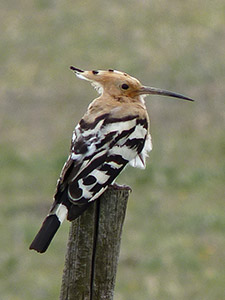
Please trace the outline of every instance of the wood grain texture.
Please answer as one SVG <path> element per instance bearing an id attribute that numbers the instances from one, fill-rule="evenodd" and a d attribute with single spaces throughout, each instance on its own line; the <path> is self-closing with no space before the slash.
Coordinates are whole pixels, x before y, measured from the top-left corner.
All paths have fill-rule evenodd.
<path id="1" fill-rule="evenodd" d="M 60 296 L 60 300 L 112 300 L 114 290 L 122 230 L 126 209 L 130 189 L 126 187 L 110 186 L 105 193 L 88 208 L 79 218 L 72 222 L 70 230 L 65 265 L 63 274 L 61 291 Z"/>

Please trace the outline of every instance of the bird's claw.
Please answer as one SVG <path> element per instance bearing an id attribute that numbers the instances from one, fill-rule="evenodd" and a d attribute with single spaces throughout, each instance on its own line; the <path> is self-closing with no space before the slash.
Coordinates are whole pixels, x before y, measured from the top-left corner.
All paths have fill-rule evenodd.
<path id="1" fill-rule="evenodd" d="M 116 183 L 114 183 L 108 186 L 111 187 L 117 190 L 127 190 L 131 192 L 132 192 L 132 189 L 127 185 L 120 185 Z"/>

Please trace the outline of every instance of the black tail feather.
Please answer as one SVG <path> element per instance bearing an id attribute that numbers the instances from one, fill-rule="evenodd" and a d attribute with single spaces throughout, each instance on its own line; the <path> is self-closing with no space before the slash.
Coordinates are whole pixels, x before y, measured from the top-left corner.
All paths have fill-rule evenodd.
<path id="1" fill-rule="evenodd" d="M 42 226 L 31 244 L 29 248 L 29 249 L 33 249 L 40 253 L 44 253 L 47 249 L 50 243 L 61 224 L 57 216 L 55 215 L 50 215 L 48 216 L 47 216 L 42 225 Z"/>

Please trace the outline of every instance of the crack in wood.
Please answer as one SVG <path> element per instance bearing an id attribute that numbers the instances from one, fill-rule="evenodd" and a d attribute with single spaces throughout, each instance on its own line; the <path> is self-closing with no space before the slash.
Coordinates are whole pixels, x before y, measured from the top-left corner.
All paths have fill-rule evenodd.
<path id="1" fill-rule="evenodd" d="M 96 256 L 96 250 L 98 238 L 99 219 L 100 211 L 100 199 L 98 199 L 96 200 L 95 209 L 95 218 L 94 231 L 93 244 L 92 259 L 91 274 L 90 291 L 90 300 L 92 300 L 93 299 L 94 285 L 95 260 Z"/>

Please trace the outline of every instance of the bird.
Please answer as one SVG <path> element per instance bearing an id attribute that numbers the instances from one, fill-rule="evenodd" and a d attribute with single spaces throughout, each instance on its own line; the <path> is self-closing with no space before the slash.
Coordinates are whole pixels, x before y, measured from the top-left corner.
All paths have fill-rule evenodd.
<path id="1" fill-rule="evenodd" d="M 72 221 L 81 215 L 89 206 L 92 203 L 102 195 L 109 185 L 114 184 L 116 178 L 127 165 L 144 169 L 146 165 L 146 160 L 148 153 L 152 150 L 152 146 L 149 123 L 149 118 L 145 104 L 145 97 L 148 95 L 159 95 L 173 97 L 194 102 L 194 100 L 181 94 L 176 93 L 166 90 L 142 85 L 139 80 L 123 72 L 112 69 L 106 70 L 95 70 L 87 71 L 71 66 L 70 68 L 75 74 L 79 78 L 90 82 L 100 95 L 90 103 L 86 112 L 74 130 L 72 136 L 71 146 L 68 158 L 63 167 L 59 178 L 57 182 L 56 191 L 53 198 L 53 204 L 39 231 L 32 242 L 29 248 L 43 254 L 47 249 L 59 227 L 65 219 Z"/>

